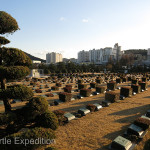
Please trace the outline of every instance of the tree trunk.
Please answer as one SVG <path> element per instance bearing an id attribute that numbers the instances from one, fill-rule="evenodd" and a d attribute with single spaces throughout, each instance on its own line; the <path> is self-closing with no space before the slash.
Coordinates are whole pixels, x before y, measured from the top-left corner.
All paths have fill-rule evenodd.
<path id="1" fill-rule="evenodd" d="M 1 89 L 2 89 L 6 90 L 7 86 L 6 88 L 6 79 L 1 79 Z"/>
<path id="2" fill-rule="evenodd" d="M 11 105 L 9 99 L 5 98 L 6 99 L 3 99 L 4 106 L 5 108 L 5 112 L 10 112 L 11 110 Z"/>
<path id="3" fill-rule="evenodd" d="M 4 108 L 5 106 L 5 112 L 11 111 L 11 105 L 9 99 L 5 98 L 3 98 Z M 1 89 L 6 90 L 7 88 L 6 83 L 6 79 L 1 79 Z"/>

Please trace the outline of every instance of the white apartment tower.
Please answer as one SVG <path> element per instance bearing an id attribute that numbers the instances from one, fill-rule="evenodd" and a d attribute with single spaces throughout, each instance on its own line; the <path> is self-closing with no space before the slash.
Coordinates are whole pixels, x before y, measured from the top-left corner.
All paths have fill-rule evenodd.
<path id="1" fill-rule="evenodd" d="M 47 53 L 46 56 L 46 63 L 48 64 L 53 63 L 62 62 L 62 54 L 53 52 L 49 53 Z"/>
<path id="2" fill-rule="evenodd" d="M 111 55 L 112 57 L 112 48 L 110 47 L 105 47 L 107 48 L 95 49 L 97 50 L 94 49 L 89 51 L 89 58 L 90 62 L 94 63 L 95 64 L 104 64 L 108 62 L 110 57 Z"/>
<path id="3" fill-rule="evenodd" d="M 83 50 L 79 52 L 78 55 L 78 63 L 90 62 L 89 61 L 89 51 L 85 51 Z"/>
<path id="4" fill-rule="evenodd" d="M 122 52 L 121 51 L 121 46 L 117 45 L 119 44 L 117 42 L 114 46 L 113 51 L 114 57 L 117 62 L 121 59 Z"/>

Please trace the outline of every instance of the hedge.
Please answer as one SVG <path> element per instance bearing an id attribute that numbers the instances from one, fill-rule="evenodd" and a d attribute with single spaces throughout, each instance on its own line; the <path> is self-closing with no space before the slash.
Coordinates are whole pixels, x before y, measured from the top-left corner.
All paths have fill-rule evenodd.
<path id="1" fill-rule="evenodd" d="M 56 130 L 58 127 L 58 119 L 56 115 L 52 112 L 48 110 L 47 111 L 39 116 L 38 116 L 37 120 L 37 124 L 42 127 L 47 128 L 51 128 L 52 130 Z"/>
<path id="2" fill-rule="evenodd" d="M 96 88 L 96 92 L 100 93 L 104 93 L 106 89 L 105 87 L 101 86 L 97 86 Z"/>
<path id="3" fill-rule="evenodd" d="M 121 87 L 120 94 L 121 95 L 122 95 L 126 97 L 131 97 L 132 95 L 133 89 L 129 87 Z"/>
<path id="4" fill-rule="evenodd" d="M 91 95 L 92 91 L 89 89 L 81 89 L 80 91 L 80 95 L 82 95 L 84 97 L 89 97 Z"/>
<path id="5" fill-rule="evenodd" d="M 46 145 L 51 144 L 50 142 L 56 138 L 55 133 L 52 129 L 48 128 L 47 128 L 36 127 L 36 128 L 26 130 L 28 131 L 23 131 L 10 135 L 6 137 L 7 141 L 9 139 L 11 140 L 11 144 L 0 144 L 0 149 L 5 150 L 34 150 L 42 146 Z M 31 143 L 25 145 L 23 142 L 22 144 L 20 140 L 23 139 L 35 141 L 38 139 L 42 139 L 42 138 L 46 140 L 45 143 L 39 142 L 35 144 L 33 142 L 29 142 Z M 15 138 L 19 139 L 18 140 L 17 143 L 19 144 L 15 144 Z"/>
<path id="6" fill-rule="evenodd" d="M 110 101 L 112 103 L 113 103 L 118 100 L 120 100 L 120 94 L 118 93 L 110 92 L 106 92 L 105 95 L 105 100 Z"/>
<path id="7" fill-rule="evenodd" d="M 64 102 L 68 102 L 71 101 L 72 95 L 71 93 L 64 92 L 60 92 L 62 93 L 59 93 L 59 99 Z"/>
<path id="8" fill-rule="evenodd" d="M 107 89 L 111 90 L 115 90 L 117 85 L 116 82 L 112 82 L 114 81 L 107 83 Z"/>

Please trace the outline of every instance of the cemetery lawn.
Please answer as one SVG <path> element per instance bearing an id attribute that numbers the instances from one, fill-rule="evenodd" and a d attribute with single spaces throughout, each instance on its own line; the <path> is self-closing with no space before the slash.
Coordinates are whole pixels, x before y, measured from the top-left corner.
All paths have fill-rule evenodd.
<path id="1" fill-rule="evenodd" d="M 148 90 L 136 95 L 131 98 L 127 98 L 119 103 L 114 103 L 112 104 L 108 107 L 103 108 L 100 110 L 96 112 L 91 113 L 86 116 L 83 117 L 76 120 L 73 120 L 69 123 L 64 126 L 60 126 L 56 132 L 56 143 L 54 146 L 61 150 L 104 150 L 108 149 L 108 145 L 118 136 L 124 133 L 127 129 L 133 122 L 135 119 L 146 113 L 147 110 L 150 109 L 150 88 L 148 88 Z M 70 112 L 71 110 L 83 107 L 88 103 L 92 102 L 93 100 L 95 102 L 104 100 L 104 94 L 102 94 L 92 97 L 86 98 L 58 106 L 54 106 L 51 110 L 58 109 L 64 110 Z"/>
<path id="2" fill-rule="evenodd" d="M 150 139 L 150 130 L 149 128 L 148 132 L 140 143 L 136 146 L 134 150 L 143 150 L 144 148 L 145 143 Z"/>
<path id="3" fill-rule="evenodd" d="M 148 88 L 148 91 L 145 91 L 130 98 L 126 98 L 125 100 L 120 101 L 120 103 L 114 103 L 109 106 L 102 109 L 96 112 L 91 113 L 81 118 L 73 120 L 69 123 L 64 126 L 60 126 L 56 131 L 56 144 L 52 145 L 52 146 L 56 147 L 60 150 L 104 150 L 108 149 L 108 145 L 118 136 L 124 133 L 127 129 L 133 122 L 136 119 L 145 113 L 150 107 L 150 88 Z M 71 113 L 75 112 L 79 109 L 86 106 L 88 104 L 101 103 L 105 98 L 105 94 L 101 94 L 92 97 L 88 97 L 66 103 L 61 104 L 57 106 L 53 106 L 49 107 L 51 111 L 60 109 Z M 19 102 L 11 105 L 13 109 L 18 108 L 24 106 L 26 102 Z M 53 100 L 58 99 L 58 95 L 54 97 L 47 98 L 48 102 L 52 102 Z M 4 107 L 0 105 L 0 112 L 4 112 Z M 129 83 L 124 83 L 122 84 L 118 84 L 118 86 L 126 85 Z M 42 95 L 46 93 L 37 93 L 34 95 Z M 119 93 L 119 89 L 114 92 Z M 77 95 L 78 93 L 76 92 L 72 95 Z M 52 91 L 55 92 L 61 92 L 59 91 Z M 51 84 L 52 86 L 56 84 Z M 43 148 L 39 150 L 44 150 Z"/>

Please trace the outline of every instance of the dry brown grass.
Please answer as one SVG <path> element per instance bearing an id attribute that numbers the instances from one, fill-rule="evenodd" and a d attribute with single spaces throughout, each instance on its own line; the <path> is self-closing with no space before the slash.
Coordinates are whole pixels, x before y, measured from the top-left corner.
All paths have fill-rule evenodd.
<path id="1" fill-rule="evenodd" d="M 140 143 L 136 146 L 134 150 L 143 150 L 144 148 L 145 142 L 150 139 L 150 129 L 148 132 Z"/>
<path id="2" fill-rule="evenodd" d="M 136 95 L 131 98 L 127 98 L 119 103 L 115 103 L 110 105 L 110 107 L 104 108 L 97 112 L 93 113 L 90 114 L 82 118 L 75 120 L 74 120 L 65 126 L 61 126 L 56 132 L 57 135 L 56 144 L 55 146 L 61 150 L 65 149 L 66 150 L 105 150 L 112 141 L 115 138 L 119 135 L 123 134 L 130 124 L 134 122 L 135 119 L 139 117 L 146 112 L 146 110 L 150 108 L 150 102 L 149 97 L 150 99 L 150 94 L 149 90 L 144 92 Z M 70 103 L 65 105 L 63 104 L 59 106 L 56 107 L 63 110 L 73 110 L 75 106 L 77 110 L 83 103 L 84 105 L 89 102 L 87 97 L 86 102 L 82 99 L 78 101 L 80 103 Z M 99 96 L 92 97 L 97 99 L 97 101 L 100 101 L 104 99 L 103 95 Z M 89 100 L 90 102 L 90 97 Z"/>
<path id="3" fill-rule="evenodd" d="M 119 103 L 114 103 L 110 105 L 110 107 L 103 108 L 97 112 L 95 112 L 91 113 L 86 116 L 79 119 L 74 120 L 64 126 L 60 126 L 56 132 L 56 136 L 57 136 L 56 142 L 53 146 L 57 147 L 60 150 L 104 150 L 108 148 L 108 146 L 112 141 L 115 138 L 119 135 L 123 134 L 130 124 L 134 122 L 135 118 L 136 119 L 146 112 L 146 110 L 150 109 L 150 91 L 146 91 L 144 92 L 136 95 L 130 98 L 127 98 Z M 50 110 L 57 110 L 59 109 L 70 112 L 76 112 L 79 108 L 84 107 L 88 104 L 90 103 L 94 104 L 95 103 L 100 103 L 103 99 L 104 101 L 104 94 L 100 94 L 92 97 L 88 97 L 78 100 L 73 101 L 68 103 L 64 103 L 60 105 L 56 106 L 52 106 L 51 105 Z M 15 103 L 17 104 L 12 104 L 13 107 L 19 107 L 24 105 L 24 103 Z M 58 96 L 47 98 L 49 102 L 55 99 L 58 99 Z M 117 86 L 123 86 L 128 84 L 129 83 L 124 83 Z M 0 112 L 4 110 L 1 105 L 0 110 Z M 119 93 L 119 89 L 114 92 Z M 78 93 L 73 93 L 74 96 Z M 41 93 L 42 96 L 45 93 Z M 102 86 L 104 85 L 103 83 Z M 35 94 L 38 95 L 40 94 Z M 136 149 L 139 150 L 141 149 Z"/>

